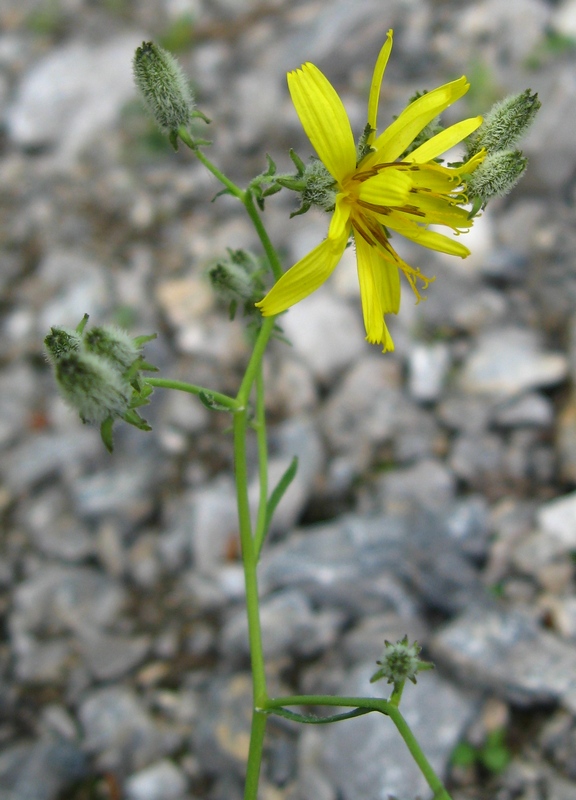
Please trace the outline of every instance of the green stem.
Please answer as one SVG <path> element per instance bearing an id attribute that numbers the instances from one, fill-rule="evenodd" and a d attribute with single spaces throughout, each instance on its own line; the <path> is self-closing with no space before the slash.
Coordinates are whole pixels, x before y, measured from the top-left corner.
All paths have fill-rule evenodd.
<path id="1" fill-rule="evenodd" d="M 439 778 L 424 754 L 411 729 L 399 710 L 396 706 L 391 706 L 387 714 L 394 723 L 432 791 L 434 796 L 434 800 L 451 800 L 450 796 Z"/>
<path id="2" fill-rule="evenodd" d="M 264 383 L 261 364 L 256 374 L 256 411 L 254 424 L 256 431 L 258 455 L 259 481 L 259 500 L 254 539 L 254 547 L 257 560 L 259 555 L 266 532 L 267 520 L 268 476 L 268 454 L 265 407 Z"/>
<path id="3" fill-rule="evenodd" d="M 249 215 L 260 240 L 269 262 L 275 281 L 279 280 L 283 273 L 282 266 L 276 251 L 270 240 L 261 218 L 255 205 L 253 195 L 251 191 L 247 191 L 244 195 L 243 202 Z"/>
<path id="4" fill-rule="evenodd" d="M 154 387 L 160 388 L 164 388 L 181 391 L 196 395 L 204 394 L 210 397 L 217 403 L 230 409 L 230 411 L 234 411 L 238 409 L 239 405 L 237 400 L 224 394 L 203 387 L 180 381 L 150 377 L 146 377 L 145 382 Z"/>
<path id="5" fill-rule="evenodd" d="M 355 697 L 336 697 L 324 695 L 301 695 L 269 698 L 264 709 L 270 713 L 274 713 L 274 709 L 292 705 L 305 706 L 332 706 L 366 708 L 379 712 L 387 716 L 392 720 L 403 739 L 420 770 L 434 794 L 434 800 L 451 800 L 450 796 L 424 754 L 408 724 L 397 707 L 389 701 L 377 698 Z"/>
<path id="6" fill-rule="evenodd" d="M 262 326 L 258 334 L 255 345 L 239 389 L 236 399 L 237 403 L 243 407 L 247 405 L 251 390 L 254 382 L 270 337 L 273 331 L 275 322 L 275 317 L 268 317 L 263 319 Z"/>
<path id="7" fill-rule="evenodd" d="M 245 204 L 245 192 L 232 181 L 208 159 L 188 132 L 182 125 L 178 131 L 179 138 L 190 148 L 201 163 L 235 196 Z"/>
<path id="8" fill-rule="evenodd" d="M 244 800 L 257 800 L 259 777 L 262 758 L 262 754 L 266 724 L 266 715 L 260 711 L 254 710 L 253 712 L 250 739 L 250 743 L 247 764 L 244 794 Z"/>
<path id="9" fill-rule="evenodd" d="M 246 592 L 246 602 L 254 697 L 255 706 L 257 707 L 266 700 L 266 687 L 262 641 L 259 614 L 259 604 L 257 574 L 257 558 L 254 546 L 248 496 L 248 475 L 246 451 L 246 437 L 248 426 L 248 413 L 246 409 L 235 412 L 233 425 L 234 435 L 234 462 L 240 535 Z"/>

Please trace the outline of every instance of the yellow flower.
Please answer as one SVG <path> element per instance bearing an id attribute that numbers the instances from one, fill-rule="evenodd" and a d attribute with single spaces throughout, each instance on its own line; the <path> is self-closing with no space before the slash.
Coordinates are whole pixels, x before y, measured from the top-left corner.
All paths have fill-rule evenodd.
<path id="1" fill-rule="evenodd" d="M 432 280 L 404 262 L 390 244 L 389 231 L 393 231 L 430 249 L 463 257 L 470 253 L 466 247 L 452 238 L 429 229 L 429 225 L 444 225 L 456 232 L 469 229 L 472 223 L 462 205 L 466 203 L 465 179 L 482 161 L 484 152 L 477 154 L 467 163 L 457 167 L 441 166 L 433 160 L 464 139 L 480 126 L 482 117 L 466 119 L 447 128 L 399 159 L 428 124 L 451 104 L 465 94 L 470 85 L 464 76 L 415 99 L 386 130 L 377 136 L 377 110 L 383 74 L 392 48 L 391 30 L 375 64 L 369 96 L 367 133 L 358 153 L 346 111 L 336 91 L 320 70 L 309 62 L 287 75 L 289 91 L 303 127 L 322 162 L 334 180 L 334 210 L 326 239 L 284 274 L 258 306 L 264 316 L 276 315 L 308 296 L 326 280 L 339 262 L 351 235 L 355 242 L 362 307 L 368 342 L 383 344 L 383 352 L 395 348 L 384 320 L 384 314 L 398 312 L 400 301 L 400 270 L 404 273 L 418 300 L 420 296 L 417 281 L 425 289 Z"/>

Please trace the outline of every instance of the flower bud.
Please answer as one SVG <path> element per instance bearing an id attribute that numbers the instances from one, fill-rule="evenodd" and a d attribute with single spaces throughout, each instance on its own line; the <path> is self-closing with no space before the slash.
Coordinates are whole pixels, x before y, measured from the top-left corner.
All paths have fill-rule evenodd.
<path id="1" fill-rule="evenodd" d="M 106 419 L 121 416 L 127 412 L 132 396 L 132 387 L 122 377 L 118 371 L 105 359 L 89 353 L 70 352 L 58 359 L 56 366 L 56 380 L 63 396 L 70 406 L 78 411 L 83 422 L 103 423 Z"/>
<path id="2" fill-rule="evenodd" d="M 45 337 L 44 342 L 46 349 L 46 357 L 51 364 L 55 364 L 61 357 L 79 350 L 81 345 L 81 336 L 74 329 L 51 327 L 51 333 Z"/>
<path id="3" fill-rule="evenodd" d="M 331 212 L 334 210 L 337 191 L 335 182 L 333 177 L 321 161 L 317 159 L 313 159 L 307 164 L 303 177 L 305 187 L 302 192 L 302 207 L 309 207 L 313 205 L 320 206 L 324 211 Z"/>
<path id="4" fill-rule="evenodd" d="M 209 269 L 208 274 L 214 290 L 226 301 L 231 303 L 231 317 L 233 318 L 238 303 L 243 303 L 245 313 L 250 313 L 254 302 L 262 297 L 263 285 L 259 275 L 261 266 L 257 258 L 251 252 L 240 250 L 228 250 L 229 258 L 219 261 Z"/>
<path id="5" fill-rule="evenodd" d="M 376 662 L 381 668 L 370 678 L 371 683 L 386 677 L 388 683 L 393 683 L 395 687 L 401 687 L 407 679 L 416 684 L 416 674 L 420 671 L 433 668 L 432 663 L 421 661 L 418 657 L 422 649 L 415 641 L 412 645 L 408 645 L 408 637 L 406 636 L 401 640 L 397 641 L 395 645 L 385 640 L 385 648 L 381 659 Z"/>
<path id="6" fill-rule="evenodd" d="M 92 328 L 84 334 L 83 343 L 86 351 L 105 358 L 122 373 L 126 372 L 140 356 L 141 352 L 127 332 L 114 326 L 101 326 Z"/>
<path id="7" fill-rule="evenodd" d="M 483 123 L 469 141 L 467 147 L 467 159 L 484 149 L 490 154 L 503 150 L 510 150 L 528 130 L 541 106 L 537 93 L 531 93 L 530 88 L 521 93 L 512 95 L 497 103 L 491 109 L 484 117 Z"/>
<path id="8" fill-rule="evenodd" d="M 513 151 L 501 151 L 488 155 L 480 165 L 467 180 L 467 189 L 470 200 L 476 200 L 476 204 L 484 205 L 489 199 L 507 194 L 519 180 L 527 167 L 527 160 L 519 150 Z"/>
<path id="9" fill-rule="evenodd" d="M 160 127 L 168 133 L 176 133 L 181 126 L 187 127 L 194 109 L 194 102 L 191 90 L 179 64 L 169 52 L 151 42 L 143 42 L 142 46 L 137 48 L 133 61 L 133 71 L 135 82 L 147 107 Z"/>

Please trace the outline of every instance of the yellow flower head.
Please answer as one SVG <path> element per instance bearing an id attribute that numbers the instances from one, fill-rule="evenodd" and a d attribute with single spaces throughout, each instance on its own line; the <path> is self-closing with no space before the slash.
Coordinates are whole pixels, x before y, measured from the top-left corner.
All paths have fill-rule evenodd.
<path id="1" fill-rule="evenodd" d="M 400 301 L 400 269 L 419 300 L 418 280 L 426 288 L 431 280 L 401 259 L 391 245 L 388 230 L 393 231 L 430 249 L 463 257 L 470 253 L 466 247 L 452 238 L 429 229 L 429 225 L 444 225 L 456 232 L 469 229 L 472 223 L 461 204 L 466 203 L 465 178 L 483 161 L 483 151 L 458 167 L 441 166 L 433 160 L 468 136 L 480 126 L 482 117 L 474 117 L 450 126 L 410 151 L 410 146 L 428 124 L 469 89 L 465 76 L 446 84 L 415 99 L 384 132 L 377 134 L 377 110 L 382 80 L 392 46 L 391 30 L 376 62 L 370 89 L 367 134 L 358 153 L 348 117 L 338 94 L 320 70 L 309 62 L 287 75 L 289 90 L 301 123 L 320 159 L 334 180 L 335 202 L 327 238 L 283 275 L 258 306 L 264 316 L 276 315 L 308 296 L 328 278 L 340 260 L 351 235 L 355 242 L 363 314 L 368 342 L 383 344 L 383 351 L 392 350 L 394 346 L 383 315 L 398 312 Z"/>

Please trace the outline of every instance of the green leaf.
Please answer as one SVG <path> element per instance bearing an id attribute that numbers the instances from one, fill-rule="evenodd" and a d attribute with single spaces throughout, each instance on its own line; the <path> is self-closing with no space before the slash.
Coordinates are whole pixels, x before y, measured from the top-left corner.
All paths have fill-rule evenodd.
<path id="1" fill-rule="evenodd" d="M 477 758 L 477 751 L 473 746 L 466 742 L 461 742 L 456 745 L 451 757 L 451 763 L 456 766 L 460 766 L 465 767 L 470 766 L 476 762 Z"/>
<path id="2" fill-rule="evenodd" d="M 280 501 L 296 475 L 298 466 L 298 458 L 294 457 L 269 497 L 266 508 L 265 532 L 267 532 L 273 517 L 275 511 Z"/>
<path id="3" fill-rule="evenodd" d="M 367 708 L 357 708 L 352 711 L 326 717 L 321 717 L 311 714 L 305 715 L 290 711 L 284 708 L 269 709 L 267 713 L 276 715 L 305 724 L 327 724 L 352 718 L 364 715 L 370 713 L 377 709 Z"/>
<path id="4" fill-rule="evenodd" d="M 230 411 L 230 408 L 219 403 L 215 400 L 213 395 L 208 392 L 203 391 L 198 394 L 198 396 L 203 405 L 210 410 L 219 411 Z"/>
<path id="5" fill-rule="evenodd" d="M 133 409 L 129 409 L 122 417 L 126 422 L 132 425 L 140 430 L 147 431 L 151 431 L 152 429 L 150 425 Z"/>
<path id="6" fill-rule="evenodd" d="M 114 421 L 112 417 L 108 417 L 107 419 L 102 422 L 100 429 L 100 433 L 102 441 L 109 453 L 113 453 L 113 425 Z"/>
<path id="7" fill-rule="evenodd" d="M 89 318 L 89 316 L 86 312 L 78 325 L 76 327 L 76 331 L 78 334 L 82 334 L 87 323 Z"/>

